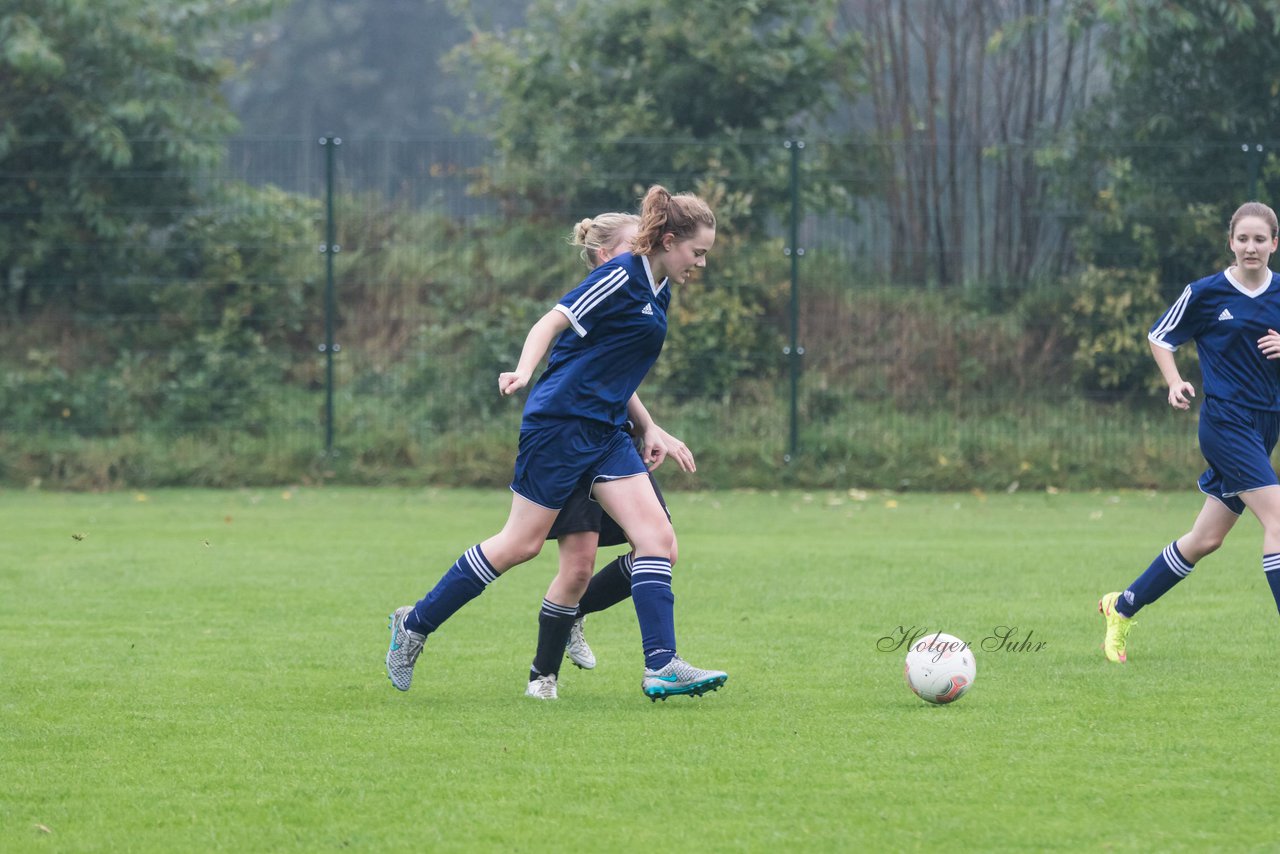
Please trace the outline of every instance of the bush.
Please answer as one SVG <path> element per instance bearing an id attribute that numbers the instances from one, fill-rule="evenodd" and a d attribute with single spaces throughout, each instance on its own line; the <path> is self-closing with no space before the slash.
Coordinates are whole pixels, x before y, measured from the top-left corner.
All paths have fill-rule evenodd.
<path id="1" fill-rule="evenodd" d="M 8 429 L 88 436 L 122 435 L 138 431 L 179 432 L 212 426 L 263 432 L 261 412 L 267 399 L 278 393 L 298 349 L 319 338 L 318 326 L 322 303 L 316 281 L 313 233 L 315 205 L 271 188 L 257 189 L 234 185 L 220 189 L 208 203 L 172 225 L 139 237 L 134 253 L 140 273 L 117 283 L 109 301 L 114 313 L 82 317 L 50 312 L 35 321 L 41 328 L 31 336 L 43 342 L 71 339 L 75 344 L 0 355 L 5 364 L 0 420 Z"/>
<path id="2" fill-rule="evenodd" d="M 1081 390 L 1116 396 L 1128 396 L 1162 389 L 1161 375 L 1153 368 L 1147 332 L 1167 307 L 1154 273 L 1090 267 L 1079 277 L 1069 311 L 1062 319 L 1062 326 L 1075 343 L 1072 356 L 1073 378 Z M 1183 363 L 1184 376 L 1198 364 L 1193 357 Z"/>
<path id="3" fill-rule="evenodd" d="M 323 307 L 315 209 L 270 190 L 238 193 L 225 210 L 195 212 L 172 231 L 154 236 L 155 282 L 130 281 L 129 316 L 87 319 L 52 313 L 0 332 L 0 439 L 9 449 L 0 481 L 88 487 L 285 482 L 504 484 L 509 481 L 522 400 L 498 395 L 495 376 L 515 364 L 529 327 L 587 271 L 565 243 L 568 226 L 487 218 L 458 221 L 430 212 L 371 207 L 370 199 L 341 199 L 343 252 L 336 259 L 340 352 L 335 359 L 335 458 L 324 457 L 324 360 L 316 352 Z M 813 259 L 800 288 L 801 343 L 807 348 L 799 390 L 800 454 L 789 464 L 790 363 L 781 350 L 790 315 L 787 260 L 778 241 L 742 242 L 725 226 L 707 270 L 674 291 L 667 348 L 640 393 L 656 417 L 699 455 L 698 475 L 667 474 L 674 488 L 783 485 L 951 489 L 1099 485 L 1168 485 L 1195 447 L 1170 455 L 1147 435 L 1183 435 L 1185 423 L 1149 418 L 1137 393 L 1159 380 L 1149 361 L 1144 331 L 1165 306 L 1153 276 L 1092 268 L 1069 287 L 1016 294 L 852 288 L 835 259 Z"/>
<path id="4" fill-rule="evenodd" d="M 805 373 L 814 414 L 845 409 L 840 400 L 887 401 L 904 410 L 932 409 L 942 405 L 971 410 L 981 400 L 1005 401 L 1048 395 L 1052 386 L 1057 394 L 1070 380 L 1062 366 L 1063 335 L 1040 304 L 1029 307 L 1008 296 L 975 301 L 972 307 L 952 293 L 876 288 L 871 289 L 806 293 L 802 310 L 806 344 Z"/>

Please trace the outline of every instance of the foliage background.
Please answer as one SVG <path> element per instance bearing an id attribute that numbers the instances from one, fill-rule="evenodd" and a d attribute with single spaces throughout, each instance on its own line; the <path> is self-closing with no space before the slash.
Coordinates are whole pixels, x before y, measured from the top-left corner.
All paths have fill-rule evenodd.
<path id="1" fill-rule="evenodd" d="M 571 223 L 604 207 L 629 208 L 653 180 L 704 194 L 722 225 L 711 267 L 678 295 L 668 347 L 643 392 L 662 421 L 699 451 L 700 473 L 673 486 L 773 485 L 1000 488 L 1183 484 L 1198 465 L 1192 420 L 1164 410 L 1144 331 L 1188 280 L 1226 266 L 1223 223 L 1247 195 L 1271 201 L 1280 171 L 1268 133 L 1280 121 L 1280 19 L 1270 3 L 1235 0 L 1185 6 L 1148 0 L 999 2 L 709 2 L 697 5 L 534 1 L 526 10 L 499 3 L 206 2 L 16 0 L 0 11 L 0 482 L 92 488 L 188 483 L 375 482 L 505 484 L 519 405 L 492 394 L 493 375 L 513 362 L 528 325 L 583 273 L 564 239 Z M 335 382 L 327 386 L 324 242 L 330 193 L 334 210 Z M 328 185 L 322 134 L 342 135 Z M 334 395 L 334 454 L 324 447 L 328 391 Z M 1193 351 L 1181 363 L 1195 381 Z"/>

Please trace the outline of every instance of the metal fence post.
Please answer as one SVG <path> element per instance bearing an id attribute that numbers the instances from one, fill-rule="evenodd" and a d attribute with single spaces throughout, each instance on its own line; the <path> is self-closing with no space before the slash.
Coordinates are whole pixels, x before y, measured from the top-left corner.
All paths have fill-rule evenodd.
<path id="1" fill-rule="evenodd" d="M 1241 146 L 1248 160 L 1250 173 L 1247 200 L 1253 200 L 1257 199 L 1257 186 L 1262 164 L 1264 159 L 1264 146 L 1260 143 L 1249 144 L 1245 143 Z"/>
<path id="2" fill-rule="evenodd" d="M 318 348 L 326 356 L 325 405 L 325 454 L 331 458 L 334 454 L 334 355 L 342 349 L 334 340 L 335 313 L 334 257 L 341 250 L 336 241 L 336 226 L 334 214 L 334 179 L 336 147 L 341 144 L 341 138 L 329 135 L 319 139 L 319 144 L 325 147 L 326 237 L 319 250 L 325 255 L 326 276 L 324 314 L 325 321 L 325 340 Z"/>
<path id="3" fill-rule="evenodd" d="M 804 254 L 804 249 L 799 247 L 800 196 L 799 179 L 800 152 L 805 148 L 804 140 L 788 140 L 783 144 L 790 152 L 790 215 L 789 244 L 783 251 L 790 259 L 790 344 L 783 349 L 788 358 L 790 366 L 790 399 L 788 452 L 784 456 L 784 462 L 791 463 L 798 453 L 798 390 L 801 366 L 800 361 L 805 349 L 799 345 L 799 260 Z"/>

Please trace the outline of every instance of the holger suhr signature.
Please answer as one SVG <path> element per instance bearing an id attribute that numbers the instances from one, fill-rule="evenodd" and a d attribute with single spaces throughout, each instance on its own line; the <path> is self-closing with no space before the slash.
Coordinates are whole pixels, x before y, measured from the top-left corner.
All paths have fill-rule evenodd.
<path id="1" fill-rule="evenodd" d="M 893 631 L 877 640 L 876 649 L 882 652 L 892 652 L 917 647 L 925 651 L 933 651 L 940 655 L 948 651 L 958 651 L 956 642 L 939 640 L 939 631 L 924 627 L 899 625 Z M 996 627 L 979 642 L 978 648 L 986 652 L 1040 652 L 1047 646 L 1047 641 L 1033 640 L 1034 630 L 1027 629 L 1025 634 L 1020 633 L 1019 627 L 1002 625 Z M 962 641 L 958 645 L 960 650 L 972 645 Z"/>

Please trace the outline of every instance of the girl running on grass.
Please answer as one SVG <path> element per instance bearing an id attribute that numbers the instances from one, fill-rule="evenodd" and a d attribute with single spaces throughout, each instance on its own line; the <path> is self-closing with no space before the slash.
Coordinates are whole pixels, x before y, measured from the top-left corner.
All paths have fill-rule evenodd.
<path id="1" fill-rule="evenodd" d="M 635 248 L 598 267 L 531 328 L 515 370 L 499 374 L 499 391 L 507 396 L 525 387 L 549 348 L 548 366 L 530 393 L 524 409 L 508 519 L 502 530 L 467 550 L 416 605 L 398 608 L 391 616 L 391 640 L 385 661 L 388 675 L 397 690 L 409 690 L 416 662 L 428 635 L 507 570 L 538 555 L 558 513 L 581 480 L 593 483 L 593 496 L 628 534 L 636 553 L 632 570 L 632 597 L 641 629 L 645 660 L 642 691 L 653 700 L 675 694 L 697 695 L 719 688 L 729 678 L 723 671 L 695 668 L 677 656 L 670 572 L 675 533 L 647 477 L 648 468 L 623 426 L 629 417 L 646 438 L 654 424 L 642 407 L 633 405 L 635 392 L 657 358 L 665 338 L 671 285 L 683 284 L 694 269 L 704 266 L 715 239 L 716 219 L 704 201 L 690 194 L 673 195 L 657 184 L 645 194 Z"/>
<path id="2" fill-rule="evenodd" d="M 1097 605 L 1107 624 L 1103 647 L 1107 659 L 1121 664 L 1127 661 L 1127 640 L 1139 610 L 1157 600 L 1190 574 L 1201 559 L 1219 548 L 1247 506 L 1263 526 L 1262 569 L 1280 609 L 1280 483 L 1269 459 L 1280 431 L 1280 348 L 1280 282 L 1268 267 L 1280 230 L 1275 212 L 1263 203 L 1251 202 L 1239 207 L 1229 222 L 1229 248 L 1236 262 L 1225 270 L 1188 285 L 1170 309 L 1155 323 L 1148 336 L 1155 361 L 1168 387 L 1168 403 L 1178 410 L 1188 410 L 1196 389 L 1178 371 L 1173 352 L 1187 341 L 1195 341 L 1202 369 L 1205 397 L 1199 413 L 1199 446 L 1209 466 L 1197 482 L 1207 498 L 1190 531 L 1165 547 L 1148 568 L 1124 591 L 1105 594 Z"/>
<path id="3" fill-rule="evenodd" d="M 571 661 L 580 668 L 593 669 L 597 661 L 583 634 L 584 615 L 606 609 L 630 597 L 634 551 L 619 556 L 593 576 L 598 549 L 628 542 L 625 533 L 591 496 L 591 483 L 580 482 L 561 510 L 546 538 L 558 540 L 559 568 L 542 603 L 538 618 L 539 628 L 535 656 L 530 668 L 526 695 L 541 699 L 557 699 L 560 667 L 567 652 Z M 632 248 L 640 223 L 640 217 L 632 213 L 609 212 L 579 221 L 570 238 L 571 244 L 583 247 L 580 254 L 589 267 L 595 268 Z M 650 468 L 649 479 L 669 520 L 670 514 L 652 473 L 667 455 L 673 456 L 685 471 L 695 470 L 693 455 L 684 443 L 654 425 L 648 435 L 660 434 L 664 447 L 636 448 Z M 671 564 L 676 562 L 677 546 L 673 539 Z M 631 405 L 643 408 L 638 399 L 634 397 Z M 628 433 L 638 433 L 631 421 Z"/>

